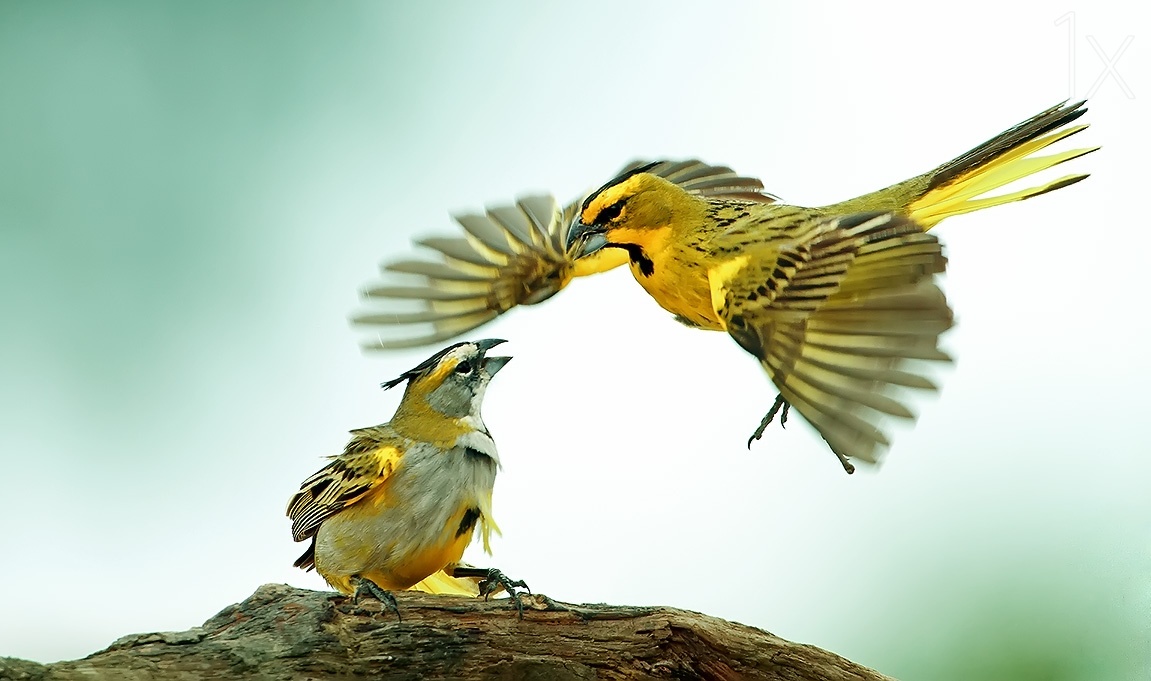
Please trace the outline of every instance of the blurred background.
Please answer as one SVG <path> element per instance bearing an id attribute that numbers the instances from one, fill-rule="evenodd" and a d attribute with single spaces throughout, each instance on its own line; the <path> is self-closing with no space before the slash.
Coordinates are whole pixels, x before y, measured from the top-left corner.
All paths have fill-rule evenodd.
<path id="1" fill-rule="evenodd" d="M 1089 129 L 1062 146 L 1104 146 L 1060 172 L 1092 172 L 1085 183 L 1030 201 L 950 220 L 937 230 L 951 259 L 945 285 L 960 322 L 945 340 L 958 359 L 937 399 L 921 400 L 918 427 L 901 431 L 883 467 L 846 476 L 816 434 L 798 419 L 748 451 L 743 444 L 776 393 L 756 364 L 727 337 L 679 327 L 621 270 L 582 281 L 544 305 L 515 312 L 479 333 L 506 338 L 514 361 L 490 390 L 484 411 L 504 459 L 494 507 L 504 534 L 490 560 L 473 547 L 472 561 L 495 565 L 559 600 L 678 606 L 751 624 L 907 679 L 1151 679 L 1151 449 L 1146 427 L 1150 375 L 1146 196 L 1151 23 L 1131 3 L 969 2 L 945 17 L 892 4 L 671 3 L 602 1 L 576 3 L 0 2 L 0 592 L 0 654 L 47 661 L 84 656 L 131 632 L 188 629 L 270 581 L 324 589 L 317 575 L 298 571 L 284 506 L 300 482 L 343 446 L 349 429 L 388 420 L 401 394 L 377 388 L 432 350 L 364 356 L 346 320 L 381 261 L 409 252 L 412 236 L 456 232 L 449 214 L 548 190 L 565 200 L 603 182 L 632 157 L 697 157 L 761 177 L 773 194 L 809 206 L 845 199 L 927 170 L 1062 99 L 1090 96 Z"/>

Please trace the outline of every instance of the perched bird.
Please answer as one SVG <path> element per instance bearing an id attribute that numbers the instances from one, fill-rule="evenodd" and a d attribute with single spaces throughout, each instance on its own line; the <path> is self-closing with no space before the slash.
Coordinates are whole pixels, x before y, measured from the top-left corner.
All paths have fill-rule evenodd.
<path id="1" fill-rule="evenodd" d="M 491 532 L 500 533 L 491 512 L 493 486 L 500 463 L 494 442 L 481 417 L 481 403 L 491 378 L 511 359 L 485 354 L 504 340 L 491 339 L 459 343 L 441 350 L 416 367 L 381 385 L 387 390 L 407 381 L 406 391 L 392 419 L 386 424 L 354 430 L 344 452 L 304 482 L 288 504 L 294 541 L 312 540 L 294 566 L 315 570 L 338 591 L 358 597 L 366 591 L 399 612 L 390 591 L 417 587 L 435 592 L 474 593 L 486 596 L 499 588 L 507 590 L 523 613 L 516 589 L 527 587 L 495 570 L 478 569 L 460 563 L 463 552 L 478 531 L 489 554 Z"/>
<path id="2" fill-rule="evenodd" d="M 447 251 L 434 268 L 397 270 L 424 275 L 427 284 L 420 289 L 371 288 L 364 293 L 371 298 L 411 297 L 426 301 L 423 313 L 365 315 L 354 320 L 364 324 L 434 323 L 437 338 L 453 336 L 457 328 L 473 328 L 508 308 L 490 304 L 496 283 L 530 303 L 534 291 L 556 292 L 534 284 L 541 279 L 520 277 L 528 260 L 544 271 L 584 274 L 607 269 L 624 259 L 643 288 L 681 322 L 698 328 L 727 331 L 740 346 L 757 357 L 781 393 L 751 439 L 757 439 L 780 408 L 794 407 L 822 436 L 848 472 L 855 470 L 849 459 L 875 462 L 891 443 L 879 426 L 886 417 L 915 418 L 902 399 L 905 389 L 934 390 L 935 384 L 922 374 L 922 361 L 949 361 L 938 345 L 939 336 L 952 325 L 952 313 L 933 278 L 947 266 L 937 239 L 925 232 L 946 217 L 1036 196 L 1083 180 L 1087 174 L 1072 174 L 1031 188 L 988 197 L 990 191 L 1096 150 L 1088 147 L 1037 157 L 1036 153 L 1088 126 L 1072 125 L 1086 110 L 1081 103 L 1052 107 L 931 171 L 853 200 L 817 208 L 784 205 L 763 192 L 757 197 L 694 194 L 657 172 L 666 162 L 630 167 L 581 201 L 570 225 L 559 215 L 547 228 L 562 238 L 563 266 L 497 218 L 495 232 L 469 231 L 468 244 L 485 258 L 467 260 Z M 515 269 L 494 256 L 509 250 L 515 252 Z M 580 269 L 586 258 L 595 266 Z"/>

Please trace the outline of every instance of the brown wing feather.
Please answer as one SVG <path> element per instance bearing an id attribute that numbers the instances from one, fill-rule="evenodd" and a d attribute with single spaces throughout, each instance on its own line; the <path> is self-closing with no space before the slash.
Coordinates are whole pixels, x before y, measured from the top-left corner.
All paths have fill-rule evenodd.
<path id="1" fill-rule="evenodd" d="M 696 159 L 682 161 L 659 161 L 645 172 L 669 180 L 691 194 L 702 197 L 735 199 L 774 204 L 779 198 L 766 192 L 760 179 L 739 175 L 727 166 L 712 166 Z M 566 205 L 563 212 L 564 239 L 567 231 L 579 213 L 582 204 L 587 194 Z M 650 165 L 650 161 L 637 159 L 624 166 L 617 175 L 621 175 L 645 165 Z"/>
<path id="2" fill-rule="evenodd" d="M 384 271 L 422 277 L 422 286 L 375 286 L 363 290 L 364 297 L 375 300 L 406 299 L 420 301 L 424 309 L 415 313 L 387 310 L 366 312 L 353 316 L 353 323 L 364 326 L 432 325 L 431 333 L 382 338 L 364 345 L 365 349 L 393 349 L 437 343 L 464 334 L 518 305 L 539 303 L 555 294 L 570 280 L 574 259 L 567 257 L 561 246 L 566 236 L 566 226 L 561 225 L 561 212 L 552 197 L 525 197 L 514 205 L 491 208 L 485 215 L 467 215 L 456 218 L 467 234 L 465 239 L 425 239 L 419 243 L 440 252 L 440 262 L 404 260 L 386 265 Z"/>
<path id="3" fill-rule="evenodd" d="M 314 536 L 323 522 L 345 508 L 357 502 L 388 479 L 402 458 L 402 453 L 395 444 L 396 436 L 383 426 L 353 431 L 353 436 L 343 453 L 332 458 L 330 463 L 302 483 L 300 489 L 289 502 L 286 515 L 292 520 L 292 533 L 295 541 L 302 541 Z"/>
<path id="4" fill-rule="evenodd" d="M 624 261 L 605 259 L 577 271 L 575 257 L 565 250 L 568 231 L 577 213 L 582 198 L 561 208 L 551 196 L 521 197 L 515 205 L 490 207 L 483 215 L 472 214 L 456 217 L 465 234 L 462 238 L 426 238 L 415 243 L 437 252 L 433 260 L 401 260 L 384 265 L 384 272 L 417 278 L 418 285 L 373 285 L 363 290 L 363 296 L 373 301 L 413 300 L 423 308 L 415 311 L 387 308 L 361 312 L 351 319 L 355 325 L 412 329 L 412 325 L 432 326 L 427 334 L 402 332 L 394 337 L 374 339 L 364 344 L 365 349 L 397 349 L 439 343 L 471 331 L 515 307 L 543 302 L 566 286 L 573 277 L 604 270 Z M 741 176 L 726 167 L 708 165 L 697 160 L 658 162 L 648 172 L 667 178 L 693 194 L 709 197 L 725 197 L 768 203 L 775 201 L 758 179 Z M 633 168 L 643 164 L 637 160 L 626 168 Z"/>
<path id="5" fill-rule="evenodd" d="M 938 347 L 939 336 L 952 325 L 952 312 L 932 276 L 945 270 L 946 262 L 938 241 L 909 219 L 891 213 L 872 213 L 812 221 L 801 233 L 804 239 L 778 244 L 776 257 L 746 265 L 727 282 L 720 316 L 725 319 L 730 334 L 747 350 L 757 356 L 786 400 L 813 425 L 837 454 L 873 462 L 890 441 L 877 425 L 886 415 L 913 420 L 914 414 L 901 400 L 901 388 L 935 390 L 934 382 L 914 370 L 916 360 L 949 361 Z"/>

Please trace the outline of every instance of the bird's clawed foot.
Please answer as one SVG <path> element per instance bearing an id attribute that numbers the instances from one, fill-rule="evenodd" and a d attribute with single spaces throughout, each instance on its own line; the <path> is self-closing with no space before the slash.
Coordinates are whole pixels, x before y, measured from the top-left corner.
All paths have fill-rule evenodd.
<path id="1" fill-rule="evenodd" d="M 511 579 L 501 571 L 495 568 L 483 569 L 471 568 L 479 572 L 474 576 L 482 576 L 482 580 L 478 583 L 479 595 L 486 600 L 494 593 L 501 589 L 507 592 L 510 598 L 516 605 L 519 619 L 523 620 L 523 605 L 521 594 L 517 589 L 522 589 L 530 594 L 531 590 L 524 581 Z"/>
<path id="2" fill-rule="evenodd" d="M 370 580 L 365 578 L 356 576 L 352 579 L 356 585 L 355 591 L 352 596 L 353 603 L 358 604 L 361 597 L 365 594 L 372 596 L 381 602 L 385 612 L 390 608 L 397 616 L 398 621 L 402 621 L 397 602 L 393 594 L 388 591 L 383 589 Z"/>
<path id="3" fill-rule="evenodd" d="M 478 588 L 480 596 L 487 600 L 490 595 L 501 589 L 507 592 L 516 605 L 519 619 L 523 620 L 523 604 L 520 592 L 515 591 L 518 587 L 530 594 L 531 590 L 523 580 L 512 580 L 500 570 L 493 568 L 487 569 L 458 564 L 451 572 L 452 576 L 459 578 L 479 578 Z"/>
<path id="4" fill-rule="evenodd" d="M 766 429 L 778 414 L 781 428 L 785 428 L 787 422 L 790 409 L 790 405 L 784 398 L 782 394 L 778 394 L 772 406 L 763 418 L 754 433 L 749 439 L 747 443 L 748 448 L 750 449 L 751 443 L 760 439 Z"/>
<path id="5" fill-rule="evenodd" d="M 484 579 L 479 582 L 480 595 L 486 599 L 499 588 L 505 590 L 516 605 L 519 619 L 523 620 L 523 604 L 520 592 L 515 589 L 519 588 L 524 589 L 528 594 L 532 592 L 523 580 L 512 580 L 498 569 L 491 568 Z"/>

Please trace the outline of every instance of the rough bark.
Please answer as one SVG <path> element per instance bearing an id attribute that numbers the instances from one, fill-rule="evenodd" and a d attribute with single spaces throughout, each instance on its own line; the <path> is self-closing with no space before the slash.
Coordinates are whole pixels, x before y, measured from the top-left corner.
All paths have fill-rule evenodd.
<path id="1" fill-rule="evenodd" d="M 522 622 L 507 600 L 484 601 L 406 592 L 396 594 L 403 621 L 368 597 L 357 604 L 334 593 L 305 590 L 283 585 L 264 585 L 242 603 L 229 606 L 199 627 L 183 632 L 130 635 L 115 641 L 110 647 L 81 660 L 46 665 L 0 657 L 0 679 L 26 681 L 201 679 L 469 679 L 530 680 L 734 679 L 873 681 L 889 678 L 814 646 L 792 643 L 755 628 L 677 609 L 564 604 L 539 596 L 529 598 Z"/>

